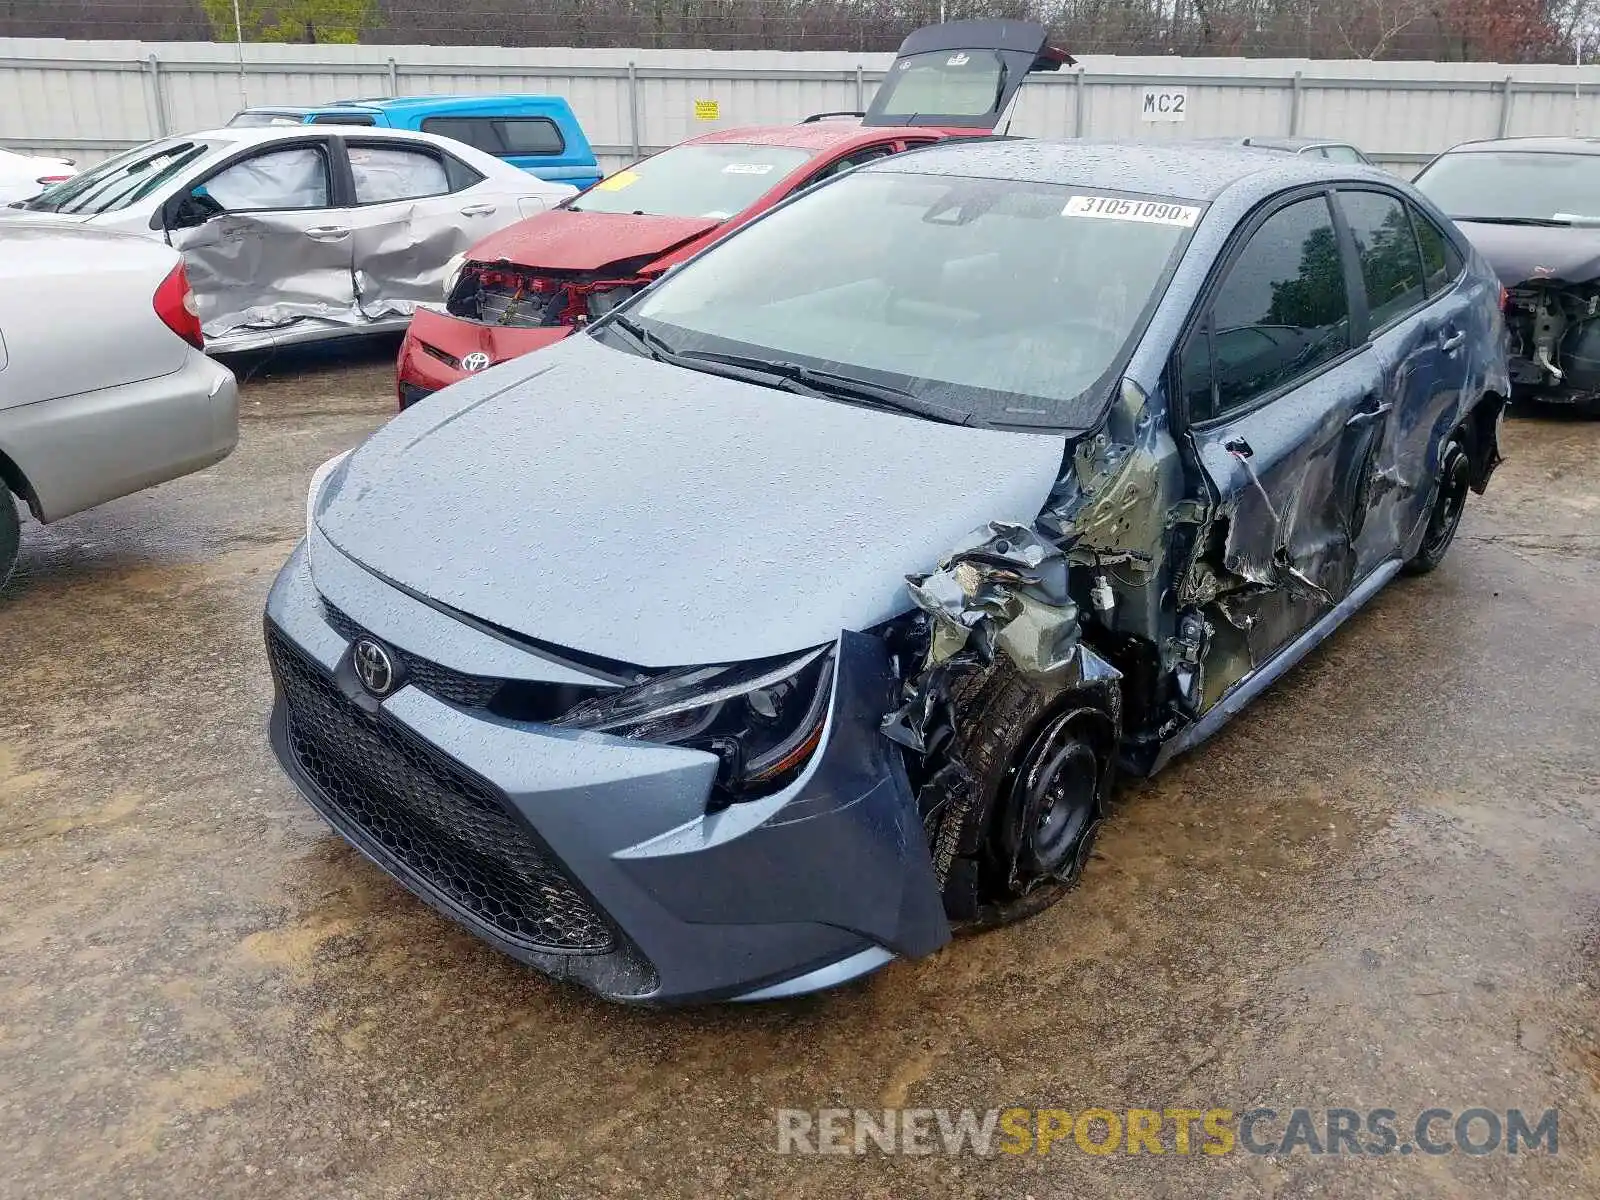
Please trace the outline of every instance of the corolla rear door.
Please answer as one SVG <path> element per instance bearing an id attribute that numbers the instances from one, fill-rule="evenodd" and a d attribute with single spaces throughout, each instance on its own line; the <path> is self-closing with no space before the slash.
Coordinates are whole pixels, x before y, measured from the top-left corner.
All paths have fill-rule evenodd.
<path id="1" fill-rule="evenodd" d="M 484 237 L 522 218 L 517 199 L 451 154 L 430 143 L 376 136 L 345 139 L 353 203 L 350 214 L 356 287 L 361 315 L 372 321 L 412 315 L 418 302 L 442 300 L 445 277 L 451 260 Z"/>
<path id="2" fill-rule="evenodd" d="M 1028 75 L 1036 71 L 1054 71 L 1075 61 L 1066 51 L 1049 46 L 1046 27 L 1035 22 L 1004 20 L 969 20 L 921 28 L 908 35 L 867 111 L 864 126 L 921 126 L 992 131 L 1001 120 Z"/>
<path id="3" fill-rule="evenodd" d="M 1377 401 L 1353 417 L 1357 433 L 1345 499 L 1358 552 L 1358 571 L 1365 573 L 1402 550 L 1428 511 L 1437 452 L 1462 408 L 1462 395 L 1485 341 L 1475 310 L 1484 307 L 1483 287 L 1464 280 L 1464 260 L 1447 237 L 1425 214 L 1389 189 L 1365 185 L 1340 188 L 1336 198 L 1351 234 L 1366 293 L 1371 346 L 1385 384 Z"/>

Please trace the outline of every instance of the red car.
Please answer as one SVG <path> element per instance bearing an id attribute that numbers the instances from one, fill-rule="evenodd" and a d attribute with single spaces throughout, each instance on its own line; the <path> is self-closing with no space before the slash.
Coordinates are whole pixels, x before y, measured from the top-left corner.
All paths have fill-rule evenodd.
<path id="1" fill-rule="evenodd" d="M 1004 116 L 1027 74 L 1074 63 L 1068 53 L 1048 46 L 1043 25 L 1016 21 L 961 21 L 920 29 L 908 36 L 867 113 L 822 114 L 798 125 L 720 130 L 689 140 L 608 177 L 557 209 L 514 224 L 473 246 L 449 291 L 444 309 L 418 308 L 402 345 L 398 365 L 399 406 L 403 409 L 474 372 L 551 344 L 610 311 L 667 269 L 811 184 L 861 163 L 954 136 L 988 135 Z"/>

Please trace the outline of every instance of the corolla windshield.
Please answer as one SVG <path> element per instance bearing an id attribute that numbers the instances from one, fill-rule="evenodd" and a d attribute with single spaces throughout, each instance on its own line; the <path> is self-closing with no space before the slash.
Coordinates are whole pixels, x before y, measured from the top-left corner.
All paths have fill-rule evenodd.
<path id="1" fill-rule="evenodd" d="M 211 152 L 213 144 L 189 139 L 173 139 L 145 145 L 103 162 L 45 191 L 25 205 L 28 209 L 86 215 L 97 215 L 121 210 L 146 198 L 175 180 L 191 164 Z"/>
<path id="2" fill-rule="evenodd" d="M 574 200 L 568 207 L 576 211 L 623 214 L 693 217 L 725 220 L 744 210 L 812 156 L 810 150 L 739 143 L 693 143 L 672 148 L 609 176 Z"/>
<path id="3" fill-rule="evenodd" d="M 773 387 L 809 388 L 847 401 L 887 404 L 955 423 L 1084 429 L 1094 425 L 1202 210 L 1164 197 L 1120 195 L 1076 186 L 869 170 L 848 174 L 749 226 L 662 280 L 614 328 L 600 333 L 610 343 L 705 370 L 732 363 L 773 376 Z"/>
<path id="4" fill-rule="evenodd" d="M 1479 151 L 1441 155 L 1416 181 L 1417 188 L 1454 219 L 1539 224 L 1600 223 L 1600 156 L 1520 151 Z"/>

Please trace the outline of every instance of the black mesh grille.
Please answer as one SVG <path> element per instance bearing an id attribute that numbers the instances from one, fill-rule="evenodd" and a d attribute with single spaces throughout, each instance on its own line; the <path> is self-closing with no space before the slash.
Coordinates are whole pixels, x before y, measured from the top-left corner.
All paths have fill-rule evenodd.
<path id="1" fill-rule="evenodd" d="M 405 681 L 446 702 L 469 708 L 488 708 L 503 685 L 502 680 L 458 672 L 386 644 L 386 648 L 401 662 Z M 349 642 L 370 635 L 357 622 L 332 605 L 324 602 L 324 608 L 331 626 Z"/>
<path id="2" fill-rule="evenodd" d="M 598 953 L 614 949 L 610 928 L 533 836 L 510 817 L 500 792 L 381 715 L 370 715 L 355 707 L 321 669 L 269 626 L 267 649 L 288 710 L 288 744 L 297 764 L 340 818 L 357 828 L 386 852 L 398 873 L 425 884 L 506 941 L 531 950 L 561 953 Z"/>
<path id="3" fill-rule="evenodd" d="M 399 407 L 402 411 L 412 406 L 433 394 L 436 389 L 428 388 L 413 384 L 401 382 L 398 389 L 399 401 Z"/>

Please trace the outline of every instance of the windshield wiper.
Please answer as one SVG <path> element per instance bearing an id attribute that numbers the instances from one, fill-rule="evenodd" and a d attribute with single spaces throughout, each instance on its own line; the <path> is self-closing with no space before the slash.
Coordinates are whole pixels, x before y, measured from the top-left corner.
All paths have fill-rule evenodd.
<path id="1" fill-rule="evenodd" d="M 917 416 L 945 423 L 962 425 L 971 424 L 972 415 L 962 410 L 928 401 L 903 388 L 871 382 L 857 377 L 787 361 L 777 361 L 705 351 L 684 351 L 682 358 L 720 363 L 743 370 L 774 377 L 800 385 L 814 394 L 855 403 L 882 410 Z"/>
<path id="2" fill-rule="evenodd" d="M 629 317 L 621 314 L 613 314 L 604 329 L 612 326 L 619 327 L 643 347 L 649 357 L 657 361 L 668 361 L 679 362 L 681 357 L 670 344 Z"/>
<path id="3" fill-rule="evenodd" d="M 627 333 L 653 360 L 729 378 L 764 383 L 803 395 L 841 400 L 858 405 L 958 425 L 970 425 L 974 418 L 964 411 L 925 400 L 906 390 L 796 363 L 705 351 L 681 351 L 625 314 L 613 314 L 602 329 L 615 326 Z"/>

